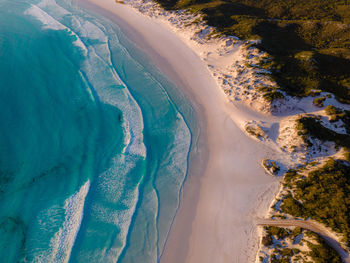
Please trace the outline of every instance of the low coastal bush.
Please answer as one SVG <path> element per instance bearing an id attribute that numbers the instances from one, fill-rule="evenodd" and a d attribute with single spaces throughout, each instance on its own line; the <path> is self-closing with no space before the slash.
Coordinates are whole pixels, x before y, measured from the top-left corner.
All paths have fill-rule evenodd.
<path id="1" fill-rule="evenodd" d="M 340 109 L 335 107 L 331 105 L 330 105 L 325 108 L 325 112 L 329 117 L 330 122 L 336 122 L 340 120 L 344 123 L 347 133 L 350 133 L 350 111 Z"/>
<path id="2" fill-rule="evenodd" d="M 330 115 L 340 114 L 342 111 L 332 105 L 330 105 L 325 108 L 325 112 L 326 114 L 332 116 Z"/>
<path id="3" fill-rule="evenodd" d="M 313 262 L 322 263 L 341 263 L 343 262 L 337 252 L 333 249 L 321 238 L 317 235 L 313 233 L 312 234 L 313 236 L 316 241 L 316 243 L 312 243 L 308 242 L 308 246 L 310 250 L 307 254 L 313 259 Z"/>
<path id="4" fill-rule="evenodd" d="M 262 239 L 262 244 L 265 246 L 269 246 L 273 244 L 273 240 L 271 236 L 272 235 L 267 234 L 269 235 L 265 235 Z"/>
<path id="5" fill-rule="evenodd" d="M 273 251 L 270 256 L 270 261 L 265 262 L 305 262 L 338 263 L 342 262 L 340 257 L 336 251 L 332 248 L 320 237 L 316 234 L 308 230 L 302 229 L 297 227 L 292 230 L 288 228 L 276 227 L 265 227 L 266 233 L 262 240 L 262 244 Z M 301 234 L 303 235 L 302 240 L 298 245 L 300 247 L 295 247 L 297 243 L 293 243 L 294 237 Z M 279 241 L 275 243 L 273 241 L 272 235 Z M 303 248 L 305 243 L 308 249 Z M 265 258 L 261 258 L 262 263 Z"/>
<path id="6" fill-rule="evenodd" d="M 251 124 L 247 124 L 245 127 L 246 132 L 252 136 L 257 137 L 255 138 L 261 139 L 265 137 L 265 133 L 262 129 L 258 124 L 250 123 Z"/>
<path id="7" fill-rule="evenodd" d="M 304 116 L 297 120 L 297 129 L 299 130 L 298 134 L 302 136 L 305 140 L 307 134 L 308 135 L 314 137 L 322 141 L 332 141 L 336 143 L 337 145 L 346 147 L 350 148 L 350 135 L 346 134 L 340 134 L 323 126 L 317 118 L 309 116 Z M 344 118 L 345 120 L 345 116 L 344 114 Z"/>
<path id="8" fill-rule="evenodd" d="M 348 162 L 350 162 L 350 152 L 348 151 L 349 152 L 345 152 L 344 155 L 344 159 Z"/>
<path id="9" fill-rule="evenodd" d="M 296 227 L 292 230 L 291 235 L 291 236 L 293 240 L 293 242 L 295 238 L 301 234 L 302 234 L 303 230 L 303 229 L 299 227 Z"/>
<path id="10" fill-rule="evenodd" d="M 278 164 L 274 161 L 269 159 L 264 159 L 262 162 L 262 164 L 266 171 L 267 171 L 272 175 L 277 175 L 280 170 L 280 168 Z"/>
<path id="11" fill-rule="evenodd" d="M 321 97 L 319 98 L 315 98 L 313 101 L 313 103 L 315 106 L 322 107 L 325 105 L 323 104 L 326 99 L 326 97 Z"/>
<path id="12" fill-rule="evenodd" d="M 350 18 L 350 6 L 346 0 L 288 0 L 282 1 L 258 0 L 155 0 L 167 9 L 188 9 L 196 13 L 201 11 L 208 25 L 216 27 L 220 33 L 232 35 L 245 39 L 260 39 L 259 48 L 270 54 L 272 59 L 266 66 L 271 72 L 274 79 L 283 90 L 294 96 L 305 96 L 312 95 L 316 89 L 333 93 L 339 101 L 350 104 L 350 28 L 349 24 Z M 274 95 L 267 97 L 274 100 Z"/>
<path id="13" fill-rule="evenodd" d="M 277 240 L 282 239 L 283 239 L 289 235 L 289 233 L 286 229 L 278 227 L 272 226 L 266 228 L 266 233 L 267 231 L 268 235 L 270 235 L 274 236 Z"/>
<path id="14" fill-rule="evenodd" d="M 341 160 L 335 160 L 330 158 L 322 167 L 310 172 L 304 177 L 296 173 L 290 181 L 289 185 L 285 185 L 292 193 L 288 194 L 283 200 L 281 206 L 281 211 L 301 218 L 310 218 L 319 221 L 330 227 L 335 231 L 344 235 L 344 240 L 347 244 L 350 240 L 350 167 Z"/>
<path id="15" fill-rule="evenodd" d="M 278 91 L 273 91 L 271 92 L 266 93 L 262 96 L 268 101 L 272 101 L 278 99 L 282 99 L 286 97 L 280 92 Z"/>

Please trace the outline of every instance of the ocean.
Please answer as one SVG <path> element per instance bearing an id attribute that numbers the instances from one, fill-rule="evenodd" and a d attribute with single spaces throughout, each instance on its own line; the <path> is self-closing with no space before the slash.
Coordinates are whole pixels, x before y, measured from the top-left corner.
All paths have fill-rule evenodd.
<path id="1" fill-rule="evenodd" d="M 73 0 L 0 0 L 0 216 L 0 262 L 132 262 L 139 263 L 158 262 L 163 250 L 181 199 L 181 190 L 187 174 L 189 153 L 195 128 L 195 115 L 190 104 L 173 83 L 157 69 L 142 51 L 127 38 L 117 25 L 95 13 L 83 9 Z"/>

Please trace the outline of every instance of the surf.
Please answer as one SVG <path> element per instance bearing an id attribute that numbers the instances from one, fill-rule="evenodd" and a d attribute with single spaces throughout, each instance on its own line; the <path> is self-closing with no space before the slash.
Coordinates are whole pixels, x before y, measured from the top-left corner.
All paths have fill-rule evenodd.
<path id="1" fill-rule="evenodd" d="M 118 26 L 97 14 L 83 9 L 73 2 L 48 0 L 26 2 L 1 0 L 0 7 L 2 29 L 7 27 L 6 17 L 17 21 L 0 32 L 5 40 L 0 45 L 9 52 L 0 55 L 4 60 L 18 63 L 10 68 L 4 64 L 0 68 L 6 69 L 8 78 L 2 77 L 0 101 L 8 108 L 0 114 L 0 119 L 9 129 L 1 128 L 0 154 L 8 156 L 0 165 L 3 189 L 0 196 L 3 201 L 0 210 L 0 230 L 3 234 L 0 238 L 0 254 L 9 253 L 9 263 L 14 260 L 32 262 L 128 262 L 142 259 L 142 262 L 157 262 L 162 252 L 179 204 L 181 190 L 187 174 L 187 160 L 191 142 L 191 131 L 187 123 L 188 119 L 173 101 L 176 87 L 152 65 L 123 33 Z M 21 226 L 10 244 L 7 232 L 14 223 Z M 23 68 L 21 78 L 12 82 L 12 90 L 6 84 L 18 71 Z M 15 46 L 30 40 L 23 50 Z M 17 143 L 21 141 L 25 142 L 23 150 Z M 23 124 L 12 121 L 24 119 Z M 27 91 L 28 97 L 22 97 Z"/>

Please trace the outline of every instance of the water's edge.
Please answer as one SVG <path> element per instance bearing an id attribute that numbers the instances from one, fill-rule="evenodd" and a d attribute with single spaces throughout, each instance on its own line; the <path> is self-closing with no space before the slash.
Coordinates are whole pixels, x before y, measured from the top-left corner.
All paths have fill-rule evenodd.
<path id="1" fill-rule="evenodd" d="M 11 252 L 7 260 L 46 262 L 52 260 L 59 262 L 84 262 L 88 260 L 96 262 L 133 262 L 142 258 L 142 262 L 157 262 L 162 254 L 178 210 L 186 176 L 192 168 L 187 166 L 197 148 L 198 133 L 196 114 L 188 100 L 148 59 L 124 34 L 117 25 L 97 14 L 84 11 L 73 1 L 57 0 L 34 1 L 30 3 L 20 1 L 0 1 L 0 8 L 3 18 L 2 25 L 6 25 L 6 17 L 15 13 L 18 20 L 25 19 L 26 26 L 22 26 L 22 32 L 16 35 L 18 28 L 9 29 L 4 35 L 6 42 L 0 43 L 4 49 L 6 44 L 14 46 L 18 38 L 26 37 L 32 42 L 38 39 L 40 44 L 34 53 L 27 44 L 27 54 L 33 53 L 35 57 L 26 57 L 23 61 L 22 75 L 27 86 L 31 84 L 30 79 L 33 75 L 46 80 L 34 83 L 30 94 L 35 94 L 35 100 L 26 103 L 47 102 L 46 109 L 55 108 L 53 121 L 63 127 L 57 130 L 51 142 L 45 145 L 45 136 L 39 133 L 42 126 L 47 126 L 46 134 L 52 134 L 45 115 L 37 125 L 38 131 L 28 129 L 28 133 L 19 133 L 14 142 L 34 135 L 33 149 L 37 148 L 37 138 L 41 140 L 42 155 L 25 160 L 16 153 L 12 158 L 30 164 L 36 160 L 40 164 L 46 164 L 49 156 L 53 167 L 42 174 L 52 179 L 44 181 L 37 176 L 37 168 L 23 172 L 24 178 L 20 179 L 19 172 L 12 172 L 16 181 L 7 184 L 0 216 L 7 232 L 10 217 L 19 218 L 26 230 L 23 242 L 18 235 L 22 248 L 16 247 L 16 238 L 12 237 L 12 243 L 7 241 L 7 235 L 2 235 L 0 255 Z M 18 89 L 18 94 L 3 92 L 0 98 L 1 102 L 11 99 L 21 100 L 24 84 L 13 81 L 12 88 Z M 63 126 L 76 124 L 74 113 L 79 113 L 79 119 L 87 120 L 73 131 Z M 42 75 L 41 68 L 43 64 L 40 52 L 46 53 L 46 68 L 52 68 L 52 74 L 47 72 Z M 16 190 L 19 180 L 35 177 L 32 184 Z M 75 72 L 76 83 L 80 83 L 80 94 L 71 94 L 76 87 L 68 77 Z M 38 61 L 37 71 L 28 72 L 28 77 L 23 71 L 29 63 L 33 64 Z M 72 157 L 61 160 L 66 151 L 71 148 L 77 162 L 72 166 Z M 46 92 L 53 93 L 52 88 L 57 92 L 62 92 L 62 100 L 57 100 L 57 95 L 52 94 L 49 99 L 40 95 Z M 57 160 L 48 152 L 56 142 L 59 148 Z M 20 107 L 10 105 L 8 114 L 13 119 L 13 109 L 22 114 Z M 0 53 L 3 59 L 17 61 L 11 50 L 9 59 Z M 70 132 L 68 144 L 62 144 L 62 135 L 66 136 Z M 4 150 L 14 148 L 9 140 L 1 154 L 7 154 Z M 72 67 L 65 73 L 59 71 L 68 68 L 61 63 L 69 63 Z M 68 79 L 64 84 L 55 80 L 63 76 Z M 62 109 L 71 105 L 75 107 L 62 114 Z M 15 196 L 19 206 L 9 205 Z M 60 62 L 60 50 L 64 50 L 64 61 Z M 0 120 L 6 123 L 8 115 L 1 115 Z M 21 49 L 17 49 L 18 60 L 22 57 Z M 24 109 L 23 116 L 28 119 L 28 110 Z M 57 173 L 66 174 L 64 181 Z M 52 62 L 49 52 L 44 49 L 52 49 Z M 31 119 L 37 118 L 36 112 L 32 113 Z M 71 145 L 75 145 L 76 138 L 80 138 L 74 149 Z M 8 76 L 15 71 L 10 67 Z M 78 148 L 82 155 L 76 155 Z M 61 168 L 55 168 L 58 161 Z M 71 124 L 67 115 L 72 117 Z M 22 211 L 23 207 L 31 208 Z M 33 28 L 38 34 L 32 33 Z"/>

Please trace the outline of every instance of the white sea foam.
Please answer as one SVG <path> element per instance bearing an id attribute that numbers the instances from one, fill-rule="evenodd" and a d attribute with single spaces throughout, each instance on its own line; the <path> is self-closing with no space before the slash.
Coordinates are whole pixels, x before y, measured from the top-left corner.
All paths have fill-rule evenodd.
<path id="1" fill-rule="evenodd" d="M 104 102 L 121 109 L 123 116 L 124 141 L 125 147 L 124 152 L 128 154 L 137 155 L 144 157 L 146 156 L 146 149 L 143 143 L 143 122 L 141 110 L 139 106 L 126 87 L 125 83 L 120 78 L 112 65 L 109 61 L 111 61 L 110 56 L 110 52 L 106 46 L 104 51 L 100 53 L 99 51 L 91 47 L 89 49 L 89 54 L 85 63 L 84 64 L 84 70 L 89 80 L 98 94 L 100 99 Z M 123 89 L 115 88 L 116 84 L 124 87 Z M 104 69 L 97 72 L 95 68 Z M 105 57 L 105 53 L 109 55 L 109 57 Z"/>
<path id="2" fill-rule="evenodd" d="M 95 101 L 95 99 L 92 92 L 91 88 L 88 82 L 85 78 L 82 72 L 79 69 L 79 74 L 81 78 L 85 84 L 87 88 L 86 89 L 88 93 L 91 100 L 94 101 Z"/>
<path id="3" fill-rule="evenodd" d="M 108 65 L 112 65 L 112 64 L 108 42 L 108 37 L 104 31 L 104 27 L 96 21 L 91 22 L 85 19 L 78 16 L 72 16 L 70 21 L 71 25 L 70 27 L 78 34 L 80 38 L 85 39 L 94 40 L 93 43 L 89 45 L 89 50 L 93 50 L 99 57 L 105 61 Z"/>
<path id="4" fill-rule="evenodd" d="M 94 80 L 97 85 L 94 86 L 102 101 L 116 106 L 122 110 L 124 116 L 125 144 L 126 146 L 121 156 L 117 157 L 114 167 L 102 175 L 103 179 L 99 187 L 100 191 L 105 194 L 105 201 L 112 203 L 116 203 L 124 205 L 125 209 L 117 211 L 104 205 L 95 204 L 94 209 L 94 214 L 103 222 L 114 224 L 120 228 L 120 233 L 117 238 L 124 245 L 119 248 L 115 248 L 109 252 L 107 256 L 116 261 L 125 245 L 126 239 L 129 232 L 130 224 L 137 204 L 139 192 L 138 186 L 132 189 L 128 188 L 126 184 L 129 179 L 126 177 L 133 166 L 126 166 L 135 163 L 137 156 L 141 157 L 146 155 L 142 132 L 143 128 L 142 112 L 127 89 L 121 89 L 105 88 L 109 86 L 101 83 L 119 83 L 126 87 L 112 66 L 108 72 L 108 77 L 99 80 L 96 75 Z M 167 158 L 162 163 L 168 167 L 169 175 L 168 179 L 171 181 L 171 191 L 178 197 L 186 175 L 187 165 L 187 157 L 190 145 L 191 135 L 182 115 L 178 113 L 175 131 L 175 136 L 172 149 Z M 108 68 L 110 61 L 103 55 L 110 51 L 101 52 L 101 49 L 90 50 L 90 58 L 86 67 L 90 73 L 95 67 L 102 68 L 101 64 Z M 154 254 L 162 253 L 174 214 L 169 214 L 167 220 L 169 224 L 159 241 L 159 251 Z M 178 199 L 172 211 L 176 212 L 179 200 Z M 165 97 L 167 93 L 159 82 L 159 89 L 163 89 Z M 154 83 L 156 80 L 150 75 L 150 77 Z M 125 56 L 128 56 L 127 51 L 122 49 L 122 51 L 126 52 Z M 125 189 L 131 189 L 126 194 Z M 109 195 L 105 193 L 113 193 L 113 195 Z"/>
<path id="5" fill-rule="evenodd" d="M 91 39 L 99 40 L 105 43 L 109 40 L 108 39 L 107 35 L 103 32 L 103 30 L 96 25 L 91 22 L 87 20 L 83 20 L 78 17 L 72 17 L 72 25 L 80 36 L 81 37 L 85 37 Z"/>
<path id="6" fill-rule="evenodd" d="M 146 205 L 145 209 L 148 209 L 148 211 L 152 212 L 153 216 L 153 222 L 155 231 L 154 236 L 154 241 L 149 238 L 148 242 L 152 242 L 152 246 L 148 246 L 152 249 L 147 249 L 147 251 L 145 251 L 150 259 L 149 262 L 159 262 L 158 257 L 158 252 L 157 247 L 158 249 L 157 242 L 158 237 L 157 224 L 157 218 L 159 210 L 158 203 L 159 205 L 159 201 L 157 193 L 154 189 L 152 191 L 148 193 L 145 197 L 145 202 L 144 202 Z"/>
<path id="7" fill-rule="evenodd" d="M 186 160 L 190 149 L 189 149 L 191 141 L 191 134 L 189 129 L 182 115 L 178 112 L 177 113 L 176 129 L 174 132 L 175 138 L 173 144 L 174 151 L 173 152 L 171 157 L 169 157 L 173 160 L 171 162 L 176 169 L 186 170 L 187 162 Z M 184 177 L 186 173 L 187 172 L 183 171 L 183 176 L 179 178 L 181 184 L 183 183 Z"/>
<path id="8" fill-rule="evenodd" d="M 58 5 L 55 0 L 44 0 L 37 6 L 33 5 L 24 13 L 33 16 L 37 19 L 42 22 L 44 29 L 61 30 L 65 30 L 75 37 L 74 44 L 84 50 L 86 59 L 82 70 L 102 101 L 121 109 L 123 114 L 124 144 L 125 145 L 124 153 L 146 157 L 146 149 L 143 143 L 143 122 L 141 110 L 126 86 L 113 67 L 107 33 L 115 37 L 113 41 L 119 42 L 114 32 L 107 32 L 106 28 L 95 20 L 90 21 L 83 16 L 78 16 L 74 15 Z M 70 23 L 67 27 L 59 21 L 63 15 L 70 15 Z M 92 40 L 99 40 L 99 41 L 86 47 L 81 38 L 86 38 Z M 124 89 L 115 88 L 116 84 L 125 87 Z M 50 10 L 51 15 L 41 9 Z M 59 16 L 54 18 L 53 16 Z"/>
<path id="9" fill-rule="evenodd" d="M 25 13 L 35 17 L 43 23 L 45 29 L 66 30 L 77 39 L 74 44 L 80 46 L 85 50 L 85 61 L 81 69 L 82 73 L 103 103 L 107 103 L 120 109 L 123 115 L 124 143 L 125 147 L 121 156 L 116 156 L 109 170 L 100 175 L 98 190 L 103 197 L 104 202 L 100 203 L 95 201 L 92 208 L 94 215 L 99 221 L 115 225 L 121 231 L 118 235 L 118 241 L 123 245 L 109 249 L 105 258 L 115 262 L 124 248 L 132 219 L 135 211 L 139 196 L 139 184 L 143 177 L 140 173 L 140 181 L 131 188 L 126 187 L 129 180 L 128 175 L 138 161 L 142 161 L 146 156 L 146 150 L 143 140 L 143 121 L 141 109 L 114 68 L 112 61 L 109 43 L 118 43 L 118 39 L 115 33 L 92 19 L 87 20 L 86 16 L 69 15 L 62 9 L 56 13 L 51 11 L 57 3 L 53 0 L 43 0 L 39 6 L 31 6 Z M 89 187 L 89 182 L 66 201 L 66 215 L 64 224 L 56 234 L 51 243 L 51 254 L 40 262 L 63 262 L 68 260 L 77 233 L 81 224 L 84 202 Z M 179 121 L 177 126 L 174 150 L 169 155 L 169 163 L 173 162 L 169 170 L 180 171 L 179 177 L 173 178 L 175 187 L 174 191 L 180 191 L 186 172 L 186 160 L 190 137 L 189 132 L 181 115 L 179 115 Z M 105 204 L 119 204 L 124 206 L 124 210 L 117 210 Z M 62 16 L 69 16 L 64 19 L 66 26 L 61 21 Z M 122 52 L 128 57 L 127 51 L 122 48 Z M 154 190 L 152 198 L 158 198 Z M 152 251 L 153 258 L 158 252 Z M 157 207 L 155 207 L 155 216 L 157 215 Z M 83 41 L 90 44 L 85 46 Z M 116 87 L 118 84 L 125 88 Z M 87 42 L 85 40 L 99 40 Z M 92 97 L 92 91 L 88 90 Z"/>
<path id="10" fill-rule="evenodd" d="M 44 25 L 43 28 L 46 29 L 59 30 L 63 30 L 67 29 L 67 28 L 48 14 L 40 8 L 37 6 L 32 4 L 24 13 L 24 14 L 33 16 L 34 17 L 40 21 Z"/>
<path id="11" fill-rule="evenodd" d="M 121 245 L 112 247 L 103 253 L 107 262 L 116 262 L 118 259 L 124 248 L 132 219 L 135 211 L 139 196 L 139 187 L 143 174 L 139 174 L 138 180 L 134 183 L 130 185 L 131 180 L 128 176 L 135 167 L 135 164 L 140 157 L 130 157 L 123 155 L 114 157 L 112 166 L 107 171 L 99 175 L 97 188 L 98 192 L 96 193 L 94 205 L 92 207 L 92 212 L 94 215 L 95 219 L 106 224 L 114 225 L 116 229 L 119 229 L 116 243 Z M 115 204 L 121 205 L 122 209 L 115 209 Z"/>
<path id="12" fill-rule="evenodd" d="M 184 119 L 183 115 L 175 108 L 176 114 L 176 122 L 171 132 L 175 136 L 170 149 L 166 157 L 161 162 L 159 166 L 166 167 L 166 174 L 163 174 L 156 179 L 157 193 L 162 194 L 163 198 L 168 195 L 173 197 L 175 202 L 172 204 L 171 211 L 163 212 L 162 219 L 168 226 L 160 230 L 158 227 L 158 240 L 157 242 L 159 251 L 157 251 L 158 257 L 161 257 L 167 240 L 172 223 L 179 207 L 181 190 L 186 177 L 188 160 L 187 160 L 190 149 L 191 141 L 191 132 Z M 163 95 L 167 97 L 168 101 L 172 104 L 172 100 L 162 85 L 150 74 L 146 72 L 146 74 L 153 82 L 157 84 L 158 88 L 163 91 Z M 165 202 L 167 200 L 161 199 L 160 203 Z M 170 209 L 170 203 L 166 204 Z"/>
<path id="13" fill-rule="evenodd" d="M 37 256 L 34 261 L 42 263 L 53 262 L 57 263 L 68 262 L 74 242 L 80 227 L 83 216 L 83 212 L 84 208 L 85 200 L 89 190 L 90 184 L 89 179 L 80 189 L 65 201 L 64 210 L 65 208 L 65 219 L 62 226 L 59 230 L 50 241 L 50 249 L 46 251 L 41 255 Z"/>
<path id="14" fill-rule="evenodd" d="M 53 12 L 61 17 L 68 15 L 71 15 L 71 12 L 70 12 L 59 5 L 57 3 L 55 0 L 42 0 L 37 6 L 41 8 L 42 9 L 47 9 Z"/>
<path id="15" fill-rule="evenodd" d="M 119 42 L 114 32 L 106 32 L 109 31 L 96 21 L 91 22 L 86 20 L 82 20 L 80 17 L 76 17 L 71 21 L 75 31 L 82 37 L 100 40 L 97 43 L 89 46 L 89 54 L 84 64 L 84 70 L 94 88 L 102 101 L 118 108 L 122 111 L 123 115 L 124 145 L 126 145 L 123 152 L 129 154 L 138 155 L 144 157 L 146 156 L 146 149 L 143 143 L 143 122 L 141 110 L 133 97 L 130 93 L 125 84 L 121 79 L 113 66 L 112 61 L 110 48 L 108 43 L 109 39 L 107 35 L 116 37 L 111 40 L 113 42 Z M 116 84 L 125 88 L 123 89 L 115 88 Z M 96 72 L 96 68 L 103 69 Z"/>
<path id="16" fill-rule="evenodd" d="M 81 40 L 77 34 L 67 27 L 51 16 L 43 10 L 37 6 L 32 4 L 31 5 L 24 13 L 26 15 L 30 15 L 34 17 L 38 20 L 43 24 L 43 29 L 60 30 L 64 30 L 68 32 L 72 37 L 73 35 L 73 43 L 84 51 L 85 55 L 87 54 L 87 49 L 85 45 Z"/>

